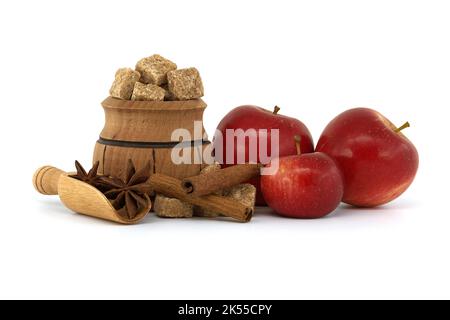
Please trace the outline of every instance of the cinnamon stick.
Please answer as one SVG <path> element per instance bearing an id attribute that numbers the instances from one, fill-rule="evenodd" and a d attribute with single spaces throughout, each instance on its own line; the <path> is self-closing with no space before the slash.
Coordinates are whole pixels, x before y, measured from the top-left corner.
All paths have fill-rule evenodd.
<path id="1" fill-rule="evenodd" d="M 161 174 L 153 174 L 148 181 L 149 187 L 156 192 L 161 194 L 167 197 L 176 198 L 180 200 L 202 208 L 206 210 L 209 210 L 220 213 L 225 216 L 233 218 L 243 222 L 250 222 L 253 212 L 253 207 L 247 207 L 236 201 L 222 196 L 214 195 L 210 195 L 198 197 L 187 194 L 183 189 L 181 185 L 181 181 L 175 178 Z"/>
<path id="2" fill-rule="evenodd" d="M 193 177 L 187 178 L 182 181 L 182 186 L 185 193 L 195 196 L 202 196 L 212 194 L 248 181 L 251 179 L 260 175 L 260 171 L 261 165 L 255 164 L 243 164 L 233 166 L 223 169 L 213 171 Z"/>

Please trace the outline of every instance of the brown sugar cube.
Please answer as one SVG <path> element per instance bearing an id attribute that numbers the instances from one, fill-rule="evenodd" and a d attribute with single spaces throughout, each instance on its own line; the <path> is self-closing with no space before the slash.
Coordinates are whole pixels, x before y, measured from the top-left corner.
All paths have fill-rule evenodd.
<path id="1" fill-rule="evenodd" d="M 172 94 L 169 89 L 168 84 L 165 84 L 161 86 L 166 92 L 164 99 L 166 101 L 176 101 L 176 99 Z"/>
<path id="2" fill-rule="evenodd" d="M 167 83 L 167 72 L 177 69 L 177 65 L 171 61 L 157 54 L 156 54 L 149 57 L 141 59 L 136 65 L 136 69 L 141 75 L 141 82 L 149 84 L 161 85 Z"/>
<path id="3" fill-rule="evenodd" d="M 135 85 L 131 100 L 142 101 L 163 101 L 166 95 L 166 90 L 158 86 L 151 84 L 145 84 L 138 82 Z"/>
<path id="4" fill-rule="evenodd" d="M 178 100 L 188 100 L 200 98 L 204 96 L 204 90 L 201 78 L 199 73 L 196 68 L 189 68 L 187 69 L 182 69 L 168 72 L 167 75 L 170 93 Z"/>
<path id="5" fill-rule="evenodd" d="M 208 165 L 206 166 L 201 170 L 200 174 L 206 174 L 220 170 L 221 170 L 221 165 L 219 163 L 215 163 L 215 164 Z"/>
<path id="6" fill-rule="evenodd" d="M 154 211 L 157 216 L 167 218 L 189 218 L 193 216 L 193 206 L 174 198 L 169 198 L 158 194 L 155 199 L 154 206 Z"/>
<path id="7" fill-rule="evenodd" d="M 129 100 L 131 97 L 136 83 L 140 77 L 140 73 L 131 69 L 127 68 L 121 68 L 116 72 L 115 76 L 115 80 L 110 90 L 110 95 L 113 97 L 125 100 Z"/>
<path id="8" fill-rule="evenodd" d="M 244 205 L 244 206 L 253 208 L 255 207 L 256 193 L 256 187 L 251 184 L 242 184 L 231 188 L 224 191 L 224 196 L 227 197 L 231 198 L 239 202 Z"/>

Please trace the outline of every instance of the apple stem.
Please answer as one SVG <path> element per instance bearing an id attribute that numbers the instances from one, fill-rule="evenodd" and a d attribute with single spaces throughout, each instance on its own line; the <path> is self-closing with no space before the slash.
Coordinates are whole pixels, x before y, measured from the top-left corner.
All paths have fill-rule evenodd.
<path id="1" fill-rule="evenodd" d="M 395 130 L 396 133 L 398 133 L 405 129 L 410 127 L 410 123 L 408 122 L 405 123 L 400 127 Z"/>
<path id="2" fill-rule="evenodd" d="M 301 137 L 298 135 L 297 135 L 293 137 L 295 138 L 294 139 L 296 144 L 297 151 L 297 155 L 300 156 L 301 154 Z"/>
<path id="3" fill-rule="evenodd" d="M 273 114 L 275 115 L 279 114 L 277 113 L 282 109 L 280 107 L 276 106 L 274 108 Z"/>

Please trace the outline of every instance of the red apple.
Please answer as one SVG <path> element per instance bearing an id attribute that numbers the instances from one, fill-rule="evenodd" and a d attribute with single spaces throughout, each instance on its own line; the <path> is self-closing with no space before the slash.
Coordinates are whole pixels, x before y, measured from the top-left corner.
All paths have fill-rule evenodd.
<path id="1" fill-rule="evenodd" d="M 315 150 L 327 154 L 335 160 L 343 173 L 345 188 L 343 201 L 349 204 L 362 207 L 373 207 L 385 204 L 400 196 L 412 183 L 418 169 L 419 159 L 417 150 L 411 142 L 400 131 L 410 125 L 407 123 L 399 129 L 378 112 L 368 108 L 359 108 L 349 110 L 336 117 L 325 129 Z"/>
<path id="2" fill-rule="evenodd" d="M 321 218 L 334 211 L 341 202 L 344 190 L 343 181 L 342 176 L 336 164 L 330 157 L 323 153 L 301 154 L 297 155 L 279 158 L 279 168 L 276 174 L 272 175 L 266 175 L 261 177 L 261 186 L 264 197 L 268 204 L 274 211 L 283 216 L 298 218 Z"/>
<path id="3" fill-rule="evenodd" d="M 293 135 L 299 135 L 301 138 L 301 148 L 304 153 L 309 153 L 314 151 L 313 139 L 307 127 L 300 121 L 296 119 L 278 114 L 279 109 L 277 106 L 273 112 L 267 110 L 256 106 L 247 105 L 238 107 L 233 110 L 225 116 L 218 126 L 217 131 L 218 129 L 225 138 L 227 129 L 241 129 L 245 131 L 249 129 L 255 129 L 258 141 L 258 154 L 259 156 L 259 145 L 260 140 L 265 138 L 259 129 L 264 129 L 268 130 L 268 156 L 271 157 L 270 129 L 279 129 L 279 156 L 286 156 L 296 154 L 296 148 L 292 141 Z M 231 162 L 225 163 L 227 158 L 227 143 L 226 139 L 214 139 L 214 145 L 216 152 L 216 159 L 226 166 L 238 164 L 239 155 L 245 158 L 246 163 L 250 161 L 249 156 L 249 143 L 247 138 L 245 148 L 238 148 L 237 143 L 237 139 L 235 139 L 233 148 L 234 156 Z M 257 189 L 257 205 L 266 205 L 264 200 L 260 191 L 260 178 L 250 181 Z M 261 164 L 262 159 L 258 156 L 256 161 Z M 269 160 L 262 164 L 268 164 Z M 246 154 L 239 154 L 243 152 Z"/>

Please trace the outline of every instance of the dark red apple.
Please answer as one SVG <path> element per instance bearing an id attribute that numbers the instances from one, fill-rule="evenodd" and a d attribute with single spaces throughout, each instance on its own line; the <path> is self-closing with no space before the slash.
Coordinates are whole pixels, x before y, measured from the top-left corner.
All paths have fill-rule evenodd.
<path id="1" fill-rule="evenodd" d="M 324 217 L 335 210 L 341 202 L 344 190 L 342 175 L 334 161 L 327 154 L 315 152 L 317 153 L 303 154 L 279 158 L 279 168 L 276 174 L 263 176 L 261 178 L 261 184 L 262 192 L 267 203 L 274 211 L 283 216 L 308 219 Z"/>
<path id="2" fill-rule="evenodd" d="M 292 143 L 292 137 L 298 134 L 301 138 L 301 148 L 304 153 L 309 153 L 314 151 L 313 139 L 307 127 L 300 121 L 296 119 L 278 114 L 279 109 L 277 106 L 273 112 L 267 110 L 256 106 L 247 105 L 235 108 L 225 116 L 218 126 L 217 130 L 221 132 L 222 136 L 226 138 L 226 129 L 241 129 L 245 131 L 249 129 L 256 129 L 256 132 L 249 132 L 248 137 L 253 137 L 258 139 L 258 156 L 255 160 L 259 163 L 267 164 L 272 156 L 270 151 L 272 146 L 270 142 L 271 135 L 270 129 L 279 129 L 279 156 L 295 155 L 296 151 L 295 144 Z M 246 139 L 246 144 L 242 148 L 238 148 L 238 138 L 234 139 L 234 148 L 228 148 L 235 154 L 230 156 L 231 160 L 227 162 L 227 144 L 229 141 L 215 137 L 214 141 L 214 145 L 216 156 L 216 160 L 225 166 L 237 164 L 240 157 L 244 158 L 246 162 L 250 162 L 249 151 L 249 138 Z M 267 147 L 269 159 L 262 159 L 259 157 L 260 141 L 267 137 L 259 129 L 266 129 L 268 133 L 268 142 Z M 260 191 L 260 178 L 251 181 L 257 189 L 257 205 L 266 205 L 264 200 Z"/>
<path id="3" fill-rule="evenodd" d="M 419 159 L 417 150 L 411 142 L 400 131 L 410 125 L 407 123 L 399 129 L 387 119 L 375 110 L 364 108 L 355 108 L 347 111 L 336 117 L 325 129 L 316 147 L 316 151 L 326 153 L 336 161 L 343 174 L 345 186 L 343 201 L 349 204 L 362 207 L 373 207 L 385 204 L 399 197 L 412 183 L 418 169 Z"/>

